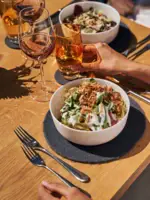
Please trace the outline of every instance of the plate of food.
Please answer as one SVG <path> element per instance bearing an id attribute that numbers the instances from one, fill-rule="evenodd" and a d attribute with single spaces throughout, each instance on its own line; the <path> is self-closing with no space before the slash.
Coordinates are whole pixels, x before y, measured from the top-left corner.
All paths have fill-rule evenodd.
<path id="1" fill-rule="evenodd" d="M 80 25 L 81 29 L 82 40 L 84 44 L 94 43 L 101 42 L 109 43 L 113 41 L 116 37 L 118 33 L 119 29 L 120 21 L 120 16 L 118 12 L 112 7 L 106 4 L 101 3 L 97 2 L 88 1 L 86 2 L 80 2 L 69 5 L 62 9 L 59 15 L 59 22 L 62 23 L 69 24 L 75 24 Z"/>
<path id="2" fill-rule="evenodd" d="M 73 81 L 65 85 L 60 87 L 53 95 L 50 101 L 50 111 L 56 128 L 60 134 L 68 140 L 74 143 L 82 145 L 97 145 L 102 144 L 108 142 L 118 136 L 123 129 L 125 125 L 127 120 L 130 107 L 130 104 L 128 96 L 124 90 L 117 85 L 109 81 L 101 79 L 82 79 Z"/>
<path id="3" fill-rule="evenodd" d="M 53 95 L 49 103 L 50 108 L 45 117 L 43 124 L 44 135 L 50 147 L 58 154 L 66 158 L 77 162 L 90 163 L 102 163 L 118 159 L 130 151 L 143 135 L 146 125 L 145 115 L 140 107 L 133 99 L 129 99 L 124 90 L 112 82 L 101 79 L 82 79 L 73 81 L 59 88 Z M 89 94 L 92 97 L 88 97 Z M 115 108 L 114 105 L 118 105 Z M 85 110 L 85 106 L 87 106 Z"/>

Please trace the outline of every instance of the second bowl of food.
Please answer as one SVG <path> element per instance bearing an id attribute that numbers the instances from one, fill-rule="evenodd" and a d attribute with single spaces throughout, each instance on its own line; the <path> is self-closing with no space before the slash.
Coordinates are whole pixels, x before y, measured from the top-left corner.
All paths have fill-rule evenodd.
<path id="1" fill-rule="evenodd" d="M 81 29 L 82 40 L 84 44 L 89 44 L 93 43 L 102 42 L 109 43 L 113 41 L 117 35 L 119 30 L 120 20 L 120 16 L 117 10 L 116 10 L 112 7 L 106 4 L 97 2 L 89 1 L 85 1 L 87 2 L 81 2 L 75 3 L 65 7 L 60 13 L 59 18 L 60 23 L 66 23 L 76 24 L 80 25 Z"/>
<path id="2" fill-rule="evenodd" d="M 50 111 L 56 128 L 60 134 L 68 140 L 74 143 L 82 145 L 97 145 L 105 143 L 112 140 L 119 135 L 125 126 L 128 117 L 130 106 L 130 102 L 128 97 L 125 91 L 120 87 L 112 82 L 101 79 L 79 79 L 81 80 L 76 80 L 66 84 L 66 85 L 60 87 L 53 95 L 50 101 Z"/>

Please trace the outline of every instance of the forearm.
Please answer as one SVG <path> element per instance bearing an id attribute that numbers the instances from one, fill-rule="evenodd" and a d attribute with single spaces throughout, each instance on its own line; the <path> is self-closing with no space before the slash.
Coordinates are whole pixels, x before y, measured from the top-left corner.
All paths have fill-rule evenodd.
<path id="1" fill-rule="evenodd" d="M 149 65 L 139 64 L 141 63 L 132 62 L 130 61 L 127 66 L 123 68 L 123 72 L 130 76 L 134 77 L 143 81 L 149 84 L 150 84 L 150 67 Z"/>

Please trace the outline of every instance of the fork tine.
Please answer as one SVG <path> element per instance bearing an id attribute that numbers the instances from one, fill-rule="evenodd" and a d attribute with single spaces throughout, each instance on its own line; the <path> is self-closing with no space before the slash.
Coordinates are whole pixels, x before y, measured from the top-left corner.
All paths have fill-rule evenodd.
<path id="1" fill-rule="evenodd" d="M 29 147 L 28 148 L 28 149 L 32 156 L 36 156 L 36 154 L 37 154 L 33 148 Z"/>
<path id="2" fill-rule="evenodd" d="M 25 148 L 25 146 L 21 146 L 22 149 L 27 158 L 31 161 L 31 158 L 27 152 L 28 152 Z"/>
<path id="3" fill-rule="evenodd" d="M 26 142 L 17 131 L 18 130 L 14 130 L 15 133 L 20 140 L 23 144 L 26 144 Z"/>
<path id="4" fill-rule="evenodd" d="M 27 134 L 25 135 L 29 137 L 28 138 L 35 140 L 35 138 L 34 138 L 28 133 L 27 132 L 27 131 L 20 126 L 17 128 L 19 128 L 25 133 L 23 134 Z"/>
<path id="5" fill-rule="evenodd" d="M 25 139 L 26 137 L 26 141 L 27 139 L 29 143 L 31 140 L 32 139 L 27 136 L 29 135 L 25 135 L 27 134 L 19 127 L 17 127 L 18 131 L 22 134 Z"/>
<path id="6" fill-rule="evenodd" d="M 29 141 L 27 139 L 22 133 L 23 132 L 19 132 L 21 131 L 17 128 L 16 127 L 16 131 L 20 137 L 21 137 L 25 144 L 28 144 Z"/>
<path id="7" fill-rule="evenodd" d="M 31 153 L 30 149 L 31 148 L 26 146 L 26 145 L 23 145 L 25 151 L 28 152 L 28 156 L 29 154 L 31 159 L 34 155 Z"/>

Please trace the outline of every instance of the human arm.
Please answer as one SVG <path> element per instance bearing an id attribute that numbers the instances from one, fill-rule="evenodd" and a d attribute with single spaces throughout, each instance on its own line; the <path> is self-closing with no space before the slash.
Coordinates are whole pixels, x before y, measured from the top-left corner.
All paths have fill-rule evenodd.
<path id="1" fill-rule="evenodd" d="M 139 79 L 149 84 L 150 84 L 150 66 L 142 64 L 132 61 L 129 60 L 121 54 L 117 52 L 104 43 L 98 43 L 94 45 L 96 46 L 95 47 L 92 45 L 87 45 L 85 49 L 87 51 L 95 51 L 96 53 L 96 48 L 99 56 L 99 57 L 98 61 L 94 63 L 83 63 L 83 66 L 86 71 L 97 71 L 105 75 L 112 75 L 123 74 L 125 75 L 134 77 Z"/>
<path id="2" fill-rule="evenodd" d="M 126 74 L 130 76 L 134 77 L 143 81 L 149 84 L 150 84 L 150 66 L 134 62 L 130 62 L 127 66 L 127 69 L 125 71 Z"/>
<path id="3" fill-rule="evenodd" d="M 110 5 L 117 9 L 120 14 L 123 15 L 129 14 L 133 12 L 134 4 L 132 0 L 110 0 L 108 1 Z"/>

